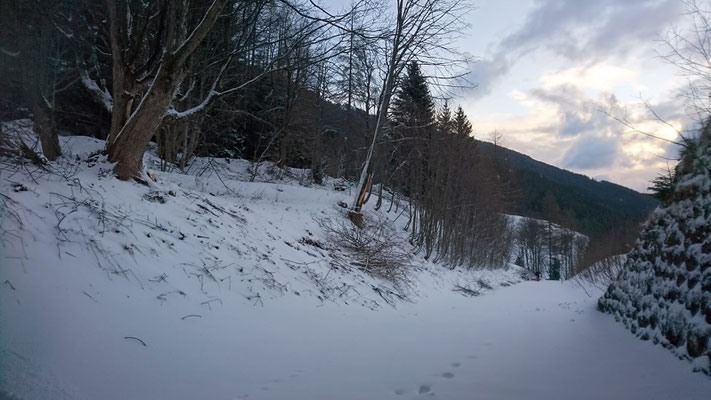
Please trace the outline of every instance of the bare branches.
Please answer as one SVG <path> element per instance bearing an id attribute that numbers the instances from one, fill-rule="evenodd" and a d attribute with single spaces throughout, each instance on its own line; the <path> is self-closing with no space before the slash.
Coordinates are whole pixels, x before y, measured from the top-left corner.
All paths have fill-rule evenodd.
<path id="1" fill-rule="evenodd" d="M 352 253 L 350 264 L 357 267 L 365 272 L 396 282 L 404 279 L 410 258 L 404 249 L 404 245 L 401 241 L 396 231 L 385 221 L 373 221 L 360 228 L 342 220 L 330 222 L 321 221 L 321 225 L 334 244 Z"/>
<path id="2" fill-rule="evenodd" d="M 622 110 L 621 114 L 618 112 L 621 110 L 600 108 L 600 112 L 605 114 L 631 130 L 633 132 L 635 132 L 647 137 L 681 146 L 684 146 L 685 138 L 681 131 L 680 131 L 671 123 L 661 117 L 654 109 L 648 101 L 643 99 L 642 102 L 645 109 L 648 113 L 650 113 L 654 120 L 664 125 L 673 129 L 683 141 L 678 141 L 662 137 L 654 133 L 648 131 L 640 127 L 638 122 L 634 121 L 628 114 L 626 110 Z"/>
<path id="3" fill-rule="evenodd" d="M 472 289 L 471 287 L 465 286 L 463 286 L 458 284 L 457 283 L 452 290 L 454 292 L 458 292 L 467 297 L 475 297 L 480 295 L 481 294 L 479 290 Z"/>
<path id="4" fill-rule="evenodd" d="M 679 96 L 685 100 L 688 114 L 699 122 L 703 122 L 711 112 L 711 25 L 710 21 L 711 10 L 702 6 L 698 0 L 682 0 L 686 8 L 686 26 L 681 28 L 674 26 L 663 36 L 658 39 L 664 49 L 657 52 L 659 57 L 673 65 L 679 73 L 688 83 L 678 91 Z"/>
<path id="5" fill-rule="evenodd" d="M 228 0 L 213 0 L 213 2 L 205 13 L 200 23 L 196 26 L 185 40 L 171 54 L 173 58 L 168 60 L 169 68 L 181 68 L 187 59 L 195 50 L 208 33 L 219 16 L 222 9 L 226 4 Z M 170 22 L 175 24 L 175 21 Z"/>
<path id="6" fill-rule="evenodd" d="M 461 18 L 468 9 L 465 2 L 458 0 L 448 0 L 444 1 L 428 0 L 421 1 L 409 0 L 398 0 L 396 4 L 394 29 L 387 35 L 386 45 L 389 49 L 386 73 L 378 107 L 372 142 L 367 153 L 358 184 L 359 191 L 355 195 L 353 203 L 353 213 L 360 213 L 372 160 L 377 141 L 386 120 L 397 77 L 401 74 L 404 68 L 413 60 L 432 60 L 436 65 L 437 54 L 452 52 L 451 47 L 447 45 L 446 40 L 451 40 L 463 26 Z M 453 58 L 449 64 L 455 63 Z"/>

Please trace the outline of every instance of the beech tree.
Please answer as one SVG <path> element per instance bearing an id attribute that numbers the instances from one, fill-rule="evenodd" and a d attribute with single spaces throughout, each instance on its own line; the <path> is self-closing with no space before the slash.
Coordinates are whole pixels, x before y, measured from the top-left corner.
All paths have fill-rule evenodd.
<path id="1" fill-rule="evenodd" d="M 214 0 L 206 7 L 189 7 L 188 0 L 163 2 L 155 1 L 142 2 L 105 0 L 110 22 L 111 51 L 113 60 L 112 89 L 113 104 L 111 127 L 107 147 L 110 162 L 116 162 L 115 171 L 120 180 L 138 177 L 142 164 L 142 157 L 149 142 L 166 116 L 175 95 L 186 74 L 185 64 L 211 29 L 228 0 Z"/>

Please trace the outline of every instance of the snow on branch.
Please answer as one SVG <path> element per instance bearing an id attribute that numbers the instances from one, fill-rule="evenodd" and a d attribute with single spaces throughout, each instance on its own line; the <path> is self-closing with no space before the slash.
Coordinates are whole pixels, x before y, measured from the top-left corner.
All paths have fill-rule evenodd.
<path id="1" fill-rule="evenodd" d="M 16 57 L 20 55 L 20 51 L 19 50 L 14 52 L 12 51 L 7 50 L 1 47 L 0 48 L 0 52 L 10 57 Z"/>
<path id="2" fill-rule="evenodd" d="M 94 80 L 90 78 L 88 72 L 85 70 L 81 70 L 80 74 L 81 76 L 81 81 L 84 87 L 90 91 L 94 96 L 104 107 L 108 112 L 112 112 L 113 104 L 113 99 L 110 93 L 106 88 L 102 90 L 99 86 Z"/>

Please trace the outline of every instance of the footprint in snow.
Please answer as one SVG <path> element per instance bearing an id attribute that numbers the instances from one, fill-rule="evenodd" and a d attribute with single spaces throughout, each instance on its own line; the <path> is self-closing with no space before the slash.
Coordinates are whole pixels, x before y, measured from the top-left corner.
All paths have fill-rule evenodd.
<path id="1" fill-rule="evenodd" d="M 405 390 L 401 389 L 396 389 L 394 392 L 396 395 L 401 396 L 405 394 Z"/>
<path id="2" fill-rule="evenodd" d="M 460 367 L 461 365 L 461 363 L 459 362 L 454 362 L 450 364 L 451 367 L 456 368 Z"/>
<path id="3" fill-rule="evenodd" d="M 450 372 L 444 372 L 441 376 L 446 379 L 451 379 L 455 377 L 454 373 Z"/>
<path id="4" fill-rule="evenodd" d="M 420 385 L 418 390 L 418 394 L 427 394 L 431 392 L 431 386 L 429 385 Z"/>

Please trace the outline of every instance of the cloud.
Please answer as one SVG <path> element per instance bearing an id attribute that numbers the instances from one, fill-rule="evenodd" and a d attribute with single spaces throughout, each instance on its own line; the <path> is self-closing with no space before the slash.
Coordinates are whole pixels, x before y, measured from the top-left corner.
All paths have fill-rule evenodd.
<path id="1" fill-rule="evenodd" d="M 470 71 L 466 79 L 471 82 L 477 85 L 476 90 L 473 95 L 478 98 L 490 94 L 492 90 L 499 78 L 507 74 L 511 68 L 512 61 L 503 54 L 498 54 L 492 58 L 486 59 L 479 59 L 473 62 L 469 67 Z"/>
<path id="2" fill-rule="evenodd" d="M 564 155 L 561 164 L 564 168 L 579 169 L 599 169 L 613 166 L 619 154 L 619 146 L 617 141 L 612 138 L 596 136 L 587 136 L 579 138 Z"/>
<path id="3" fill-rule="evenodd" d="M 566 83 L 560 86 L 535 88 L 529 91 L 530 96 L 547 105 L 556 109 L 559 117 L 558 134 L 565 137 L 574 137 L 588 132 L 609 133 L 619 127 L 619 123 L 608 116 L 603 110 L 618 107 L 618 100 L 613 94 L 603 92 L 597 99 L 588 98 L 582 88 L 570 83 Z"/>
<path id="4" fill-rule="evenodd" d="M 478 85 L 478 90 L 472 95 L 482 97 L 490 93 L 500 78 L 507 74 L 520 59 L 530 53 L 543 48 L 558 56 L 584 64 L 593 64 L 612 57 L 625 57 L 631 52 L 640 48 L 640 44 L 651 44 L 665 27 L 682 15 L 682 3 L 677 0 L 589 0 L 576 1 L 556 0 L 539 0 L 520 28 L 501 40 L 491 56 L 482 59 L 472 65 L 468 80 Z"/>
<path id="5" fill-rule="evenodd" d="M 624 102 L 608 91 L 584 90 L 585 82 L 575 83 L 575 79 L 566 80 L 560 86 L 547 86 L 551 83 L 541 78 L 541 86 L 527 90 L 512 90 L 508 95 L 525 109 L 524 114 L 507 114 L 503 113 L 487 114 L 476 124 L 486 132 L 496 129 L 504 135 L 505 146 L 520 151 L 545 162 L 582 173 L 607 179 L 644 192 L 649 185 L 648 181 L 665 168 L 667 158 L 676 156 L 678 147 L 666 141 L 646 136 L 614 119 L 602 110 L 616 113 L 621 112 L 631 125 L 639 129 L 670 140 L 677 139 L 677 131 L 687 124 L 685 115 L 677 100 L 670 100 L 666 96 L 662 102 L 650 102 L 649 107 L 668 123 L 658 121 L 644 104 L 634 100 Z"/>
<path id="6" fill-rule="evenodd" d="M 569 111 L 565 111 L 561 113 L 563 114 L 562 123 L 559 129 L 559 133 L 564 136 L 575 136 L 583 132 L 593 129 L 595 125 L 591 118 L 586 119 L 581 117 L 577 114 Z"/>
<path id="7" fill-rule="evenodd" d="M 473 66 L 469 79 L 479 85 L 479 90 L 470 97 L 472 102 L 492 92 L 505 76 L 526 59 L 530 59 L 535 71 L 540 71 L 540 60 L 545 60 L 551 69 L 540 75 L 534 89 L 509 88 L 509 98 L 518 104 L 504 112 L 483 112 L 477 125 L 487 131 L 495 129 L 504 134 L 506 145 L 548 163 L 607 179 L 642 190 L 646 190 L 647 182 L 668 162 L 664 157 L 675 156 L 677 146 L 663 140 L 654 139 L 635 130 L 631 126 L 669 140 L 677 139 L 676 129 L 692 126 L 679 100 L 669 93 L 678 85 L 675 79 L 659 80 L 642 61 L 652 58 L 649 53 L 654 47 L 654 41 L 673 23 L 683 18 L 683 2 L 676 0 L 534 0 L 533 5 L 520 26 L 491 47 L 488 55 Z M 669 94 L 666 98 L 648 99 L 649 108 L 639 99 L 629 99 L 636 93 L 651 91 Z M 626 126 L 607 114 L 623 115 L 630 125 Z M 526 76 L 526 81 L 516 84 L 529 86 L 531 76 Z M 650 110 L 672 125 L 659 121 Z"/>
<path id="8" fill-rule="evenodd" d="M 682 14 L 682 4 L 677 0 L 624 0 L 569 1 L 561 0 L 542 0 L 528 16 L 525 24 L 516 32 L 505 38 L 501 43 L 502 50 L 531 50 L 542 45 L 556 54 L 578 60 L 582 57 L 592 59 L 601 56 L 605 57 L 612 53 L 623 53 L 639 46 L 640 41 L 652 41 L 662 28 Z"/>

